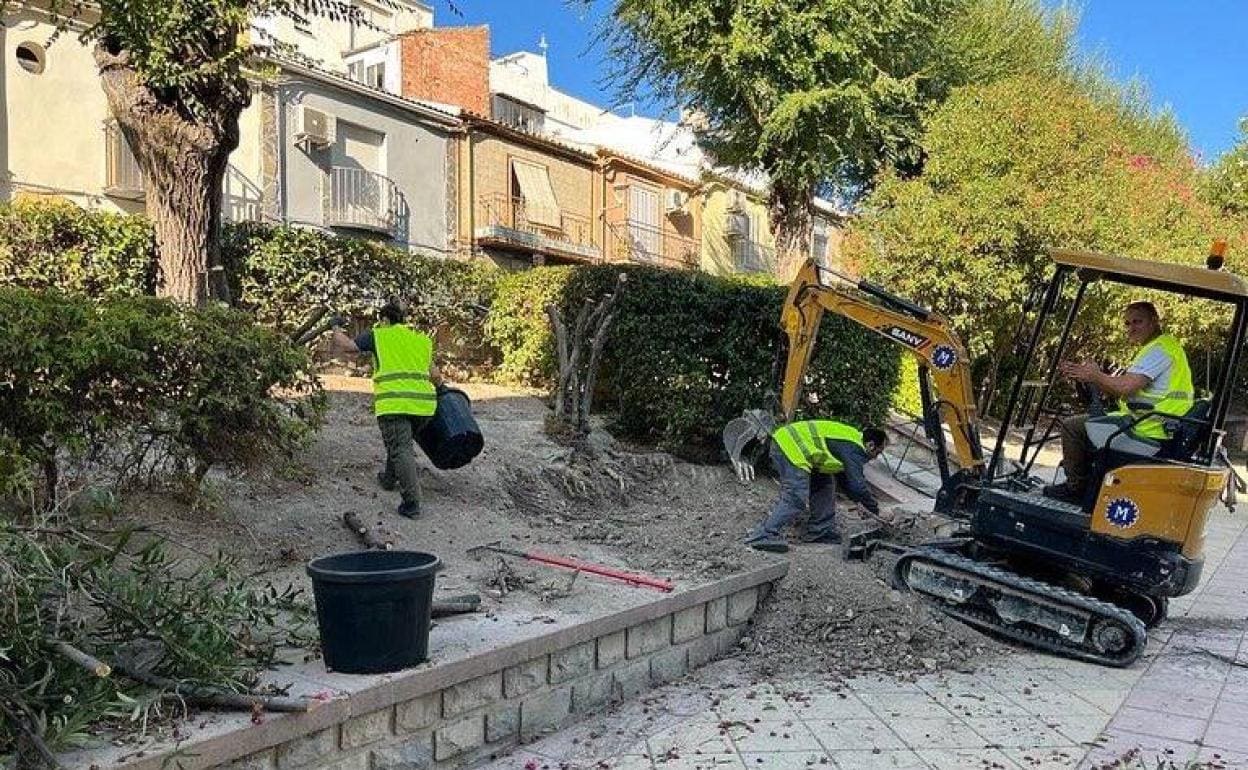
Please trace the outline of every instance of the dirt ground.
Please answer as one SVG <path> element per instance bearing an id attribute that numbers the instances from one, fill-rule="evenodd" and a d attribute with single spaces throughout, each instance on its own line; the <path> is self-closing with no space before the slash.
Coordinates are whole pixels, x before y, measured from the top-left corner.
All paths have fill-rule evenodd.
<path id="1" fill-rule="evenodd" d="M 438 579 L 438 594 L 482 593 L 485 608 L 559 606 L 579 601 L 569 573 L 508 559 L 516 574 L 513 593 L 501 596 L 499 558 L 469 558 L 467 548 L 486 541 L 592 560 L 671 578 L 684 586 L 788 558 L 790 576 L 777 587 L 742 644 L 742 652 L 761 673 L 808 670 L 846 675 L 878 671 L 898 673 L 967 668 L 1002 647 L 960 624 L 947 621 L 912 597 L 887 586 L 887 559 L 877 555 L 870 563 L 844 562 L 837 546 L 798 545 L 785 557 L 759 553 L 741 545 L 743 537 L 772 504 L 777 486 L 765 473 L 749 486 L 738 483 L 727 466 L 692 465 L 661 454 L 623 446 L 606 437 L 597 444 L 610 470 L 590 475 L 569 460 L 569 449 L 547 438 L 543 426 L 549 409 L 533 394 L 487 385 L 464 385 L 485 438 L 485 451 L 467 468 L 439 472 L 422 455 L 423 514 L 413 521 L 396 516 L 397 493 L 381 491 L 374 477 L 385 457 L 371 407 L 370 382 L 362 379 L 328 377 L 330 407 L 327 422 L 311 446 L 291 463 L 242 475 L 211 474 L 206 499 L 195 511 L 154 496 L 132 509 L 134 516 L 162 537 L 197 555 L 221 549 L 235 555 L 256 579 L 307 584 L 304 566 L 311 558 L 360 548 L 357 539 L 341 522 L 347 510 L 384 523 L 398 534 L 397 547 L 434 552 L 447 564 Z M 862 525 L 851 516 L 852 506 L 842 500 L 847 531 Z"/>

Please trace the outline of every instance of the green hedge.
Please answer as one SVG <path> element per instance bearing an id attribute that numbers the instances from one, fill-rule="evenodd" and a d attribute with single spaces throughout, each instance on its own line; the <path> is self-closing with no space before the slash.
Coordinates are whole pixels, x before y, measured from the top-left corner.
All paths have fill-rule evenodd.
<path id="1" fill-rule="evenodd" d="M 745 409 L 763 407 L 772 385 L 772 366 L 779 344 L 778 319 L 786 288 L 702 275 L 626 266 L 629 278 L 604 355 L 598 405 L 614 414 L 614 428 L 630 438 L 675 449 L 717 450 L 721 426 Z M 544 314 L 544 306 L 554 300 L 571 313 L 588 297 L 600 297 L 612 288 L 619 266 L 540 268 L 508 276 L 500 282 L 486 329 L 489 340 L 501 350 L 500 375 L 533 384 L 548 383 L 554 371 L 552 342 Z M 804 407 L 804 415 L 839 417 L 862 426 L 884 418 L 900 374 L 897 348 L 843 318 L 826 316 L 804 390 L 817 401 Z"/>
<path id="2" fill-rule="evenodd" d="M 424 327 L 455 330 L 459 343 L 480 342 L 482 325 L 499 271 L 491 266 L 441 258 L 420 256 L 369 241 L 336 237 L 306 229 L 248 223 L 225 228 L 222 246 L 223 259 L 232 278 L 232 290 L 242 308 L 254 313 L 259 321 L 287 331 L 296 327 L 314 305 L 325 305 L 337 312 L 363 321 L 375 319 L 375 309 L 389 297 L 402 297 L 412 305 L 415 323 Z"/>
<path id="3" fill-rule="evenodd" d="M 402 297 L 412 305 L 416 324 L 443 331 L 443 340 L 469 352 L 481 344 L 482 326 L 498 271 L 491 266 L 418 255 L 365 240 L 339 237 L 303 228 L 244 223 L 222 228 L 222 253 L 236 305 L 263 323 L 286 333 L 296 328 L 315 306 L 324 305 L 363 324 L 375 318 L 375 309 L 388 297 Z M 155 290 L 155 244 L 149 224 L 143 217 L 89 212 L 67 202 L 32 201 L 0 206 L 0 284 L 85 294 L 95 298 L 149 295 Z"/>
<path id="4" fill-rule="evenodd" d="M 136 296 L 153 293 L 156 279 L 155 244 L 151 227 L 144 217 L 90 212 L 65 201 L 30 201 L 0 206 L 0 285 L 15 285 L 33 289 L 55 289 L 97 296 Z"/>
<path id="5" fill-rule="evenodd" d="M 0 484 L 12 493 L 22 478 L 55 482 L 58 464 L 69 458 L 87 459 L 128 479 L 168 471 L 187 474 L 196 481 L 213 465 L 247 465 L 274 454 L 289 453 L 318 420 L 322 401 L 308 354 L 238 311 L 220 308 L 196 310 L 151 297 L 124 297 L 93 301 L 79 295 L 0 286 L 0 440 L 5 478 Z"/>

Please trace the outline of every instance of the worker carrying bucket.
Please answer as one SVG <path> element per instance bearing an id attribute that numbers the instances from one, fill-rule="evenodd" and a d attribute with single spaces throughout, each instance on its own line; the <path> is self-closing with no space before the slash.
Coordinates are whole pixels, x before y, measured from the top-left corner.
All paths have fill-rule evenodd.
<path id="1" fill-rule="evenodd" d="M 371 353 L 373 360 L 374 410 L 386 450 L 385 468 L 376 477 L 384 490 L 399 490 L 402 498 L 397 510 L 399 515 L 410 518 L 418 516 L 421 510 L 421 494 L 413 443 L 417 441 L 435 466 L 441 469 L 459 468 L 470 462 L 483 448 L 483 438 L 472 415 L 468 397 L 462 391 L 447 387 L 434 360 L 432 338 L 405 323 L 408 313 L 406 306 L 398 300 L 390 300 L 380 309 L 378 323 L 352 339 L 341 330 L 342 318 L 334 319 L 332 349 L 349 354 Z"/>

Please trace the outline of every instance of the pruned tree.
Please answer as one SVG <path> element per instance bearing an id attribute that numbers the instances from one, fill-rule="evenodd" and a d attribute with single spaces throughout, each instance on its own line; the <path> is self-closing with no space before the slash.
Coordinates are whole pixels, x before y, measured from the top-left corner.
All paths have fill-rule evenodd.
<path id="1" fill-rule="evenodd" d="M 612 292 L 596 302 L 587 298 L 580 308 L 570 329 L 556 304 L 548 304 L 546 309 L 555 342 L 558 373 L 554 396 L 554 417 L 561 426 L 582 437 L 590 433 L 589 418 L 601 354 L 615 316 L 615 307 L 627 281 L 627 275 L 620 272 Z"/>
<path id="2" fill-rule="evenodd" d="M 244 69 L 261 48 L 274 43 L 253 36 L 252 20 L 282 15 L 304 22 L 310 16 L 323 16 L 368 26 L 368 22 L 351 0 L 43 0 L 8 0 L 46 10 L 58 20 L 59 32 L 76 31 L 83 44 L 92 45 L 102 84 L 114 120 L 133 149 L 145 184 L 147 209 L 154 228 L 159 260 L 158 294 L 195 305 L 215 298 L 228 299 L 228 288 L 220 269 L 217 240 L 222 184 L 230 153 L 239 145 L 239 117 L 250 101 L 251 89 Z"/>
<path id="3" fill-rule="evenodd" d="M 880 168 L 918 169 L 922 162 L 922 118 L 956 85 L 1022 73 L 1051 70 L 1068 55 L 1070 25 L 1065 12 L 1051 12 L 1033 0 L 615 0 L 603 32 L 610 59 L 619 63 L 612 76 L 624 101 L 646 94 L 697 117 L 691 122 L 701 145 L 718 164 L 764 172 L 770 180 L 769 214 L 776 245 L 782 256 L 805 254 L 810 240 L 812 198 L 818 193 L 851 202 L 869 187 Z"/>

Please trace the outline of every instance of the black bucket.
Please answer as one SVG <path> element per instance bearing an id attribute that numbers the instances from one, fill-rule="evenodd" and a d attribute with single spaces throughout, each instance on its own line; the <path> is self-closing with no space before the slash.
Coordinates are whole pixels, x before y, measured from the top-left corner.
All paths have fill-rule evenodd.
<path id="1" fill-rule="evenodd" d="M 449 470 L 465 466 L 481 452 L 484 443 L 482 434 L 472 414 L 470 398 L 463 391 L 452 388 L 443 387 L 438 389 L 438 401 L 435 415 L 429 420 L 415 438 L 428 458 L 438 469 Z"/>
<path id="2" fill-rule="evenodd" d="M 393 672 L 419 664 L 427 659 L 432 599 L 436 572 L 441 565 L 437 556 L 422 552 L 370 550 L 323 557 L 309 563 L 306 569 L 312 581 L 324 660 L 327 669 L 341 673 L 364 674 Z"/>

